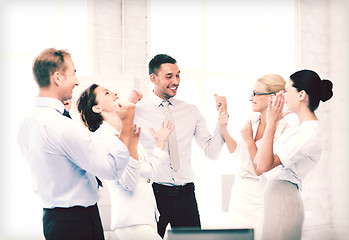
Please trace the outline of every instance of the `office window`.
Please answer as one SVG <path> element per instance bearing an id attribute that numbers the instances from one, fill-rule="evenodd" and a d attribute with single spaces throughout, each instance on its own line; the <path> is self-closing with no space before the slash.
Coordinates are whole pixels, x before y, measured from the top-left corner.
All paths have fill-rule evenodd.
<path id="1" fill-rule="evenodd" d="M 32 61 L 43 49 L 51 47 L 69 49 L 72 53 L 78 75 L 87 74 L 87 0 L 69 1 L 50 0 L 37 2 L 27 1 L 6 1 L 1 4 L 1 52 L 0 58 L 2 83 L 1 97 L 3 102 L 2 129 L 2 136 L 1 178 L 3 185 L 2 192 L 3 200 L 1 205 L 2 221 L 2 237 L 9 239 L 43 239 L 42 228 L 42 206 L 40 201 L 33 191 L 29 169 L 17 145 L 16 136 L 17 126 L 22 116 L 32 105 L 33 99 L 38 93 L 38 89 L 34 81 L 32 73 Z"/>
<path id="2" fill-rule="evenodd" d="M 228 127 L 231 134 L 236 140 L 240 140 L 240 131 L 250 112 L 250 104 L 248 99 L 254 83 L 259 76 L 270 73 L 278 73 L 286 79 L 294 71 L 295 36 L 294 29 L 295 13 L 293 0 L 284 1 L 268 0 L 256 1 L 226 0 L 209 0 L 175 1 L 151 0 L 150 23 L 150 57 L 160 53 L 167 53 L 176 59 L 181 72 L 181 81 L 177 97 L 196 104 L 206 119 L 209 128 L 212 133 L 216 125 L 218 113 L 215 109 L 214 93 L 227 96 L 230 119 Z M 197 196 L 203 225 L 211 227 L 215 225 L 222 227 L 227 221 L 225 214 L 222 210 L 222 202 L 226 203 L 227 199 L 222 199 L 222 175 L 235 174 L 239 162 L 231 157 L 224 146 L 219 162 L 205 159 L 201 150 L 193 143 L 193 154 L 192 158 L 196 174 Z"/>

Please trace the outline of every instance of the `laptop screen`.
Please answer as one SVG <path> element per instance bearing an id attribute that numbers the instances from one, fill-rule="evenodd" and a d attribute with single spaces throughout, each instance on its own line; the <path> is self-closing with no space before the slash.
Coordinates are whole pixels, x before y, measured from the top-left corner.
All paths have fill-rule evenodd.
<path id="1" fill-rule="evenodd" d="M 205 229 L 201 230 L 199 229 L 181 228 L 176 229 L 172 229 L 168 231 L 168 240 L 254 240 L 254 229 Z"/>

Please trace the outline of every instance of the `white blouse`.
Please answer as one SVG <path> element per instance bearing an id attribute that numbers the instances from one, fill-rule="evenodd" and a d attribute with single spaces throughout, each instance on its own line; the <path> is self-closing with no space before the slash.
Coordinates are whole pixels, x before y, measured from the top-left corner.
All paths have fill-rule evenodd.
<path id="1" fill-rule="evenodd" d="M 130 157 L 130 160 L 119 181 L 106 181 L 108 187 L 110 192 L 111 200 L 111 229 L 114 230 L 119 228 L 142 224 L 147 224 L 151 225 L 155 224 L 159 216 L 159 213 L 157 209 L 155 197 L 153 192 L 152 185 L 154 178 L 154 173 L 158 168 L 159 163 L 167 158 L 167 154 L 159 148 L 155 147 L 151 155 L 147 155 L 145 150 L 139 143 L 138 147 L 138 151 L 140 158 L 138 161 Z M 118 132 L 111 126 L 104 121 L 103 126 L 108 127 L 113 135 L 118 134 Z"/>
<path id="2" fill-rule="evenodd" d="M 289 129 L 276 141 L 273 147 L 275 154 L 280 158 L 281 164 L 267 173 L 268 180 L 286 180 L 298 185 L 299 189 L 302 190 L 302 181 L 306 175 L 315 165 L 320 160 L 322 149 L 322 145 L 323 143 L 321 134 L 319 121 L 314 120 L 310 121 L 306 121 L 299 125 Z"/>
<path id="3" fill-rule="evenodd" d="M 257 180 L 263 176 L 264 175 L 258 176 L 256 175 L 248 149 L 248 148 L 244 140 L 241 140 L 237 145 L 236 149 L 232 155 L 235 158 L 239 159 L 241 164 L 238 170 L 238 173 L 240 177 L 245 178 L 250 178 L 255 179 Z M 260 113 L 256 114 L 257 113 L 253 113 L 250 117 L 249 119 L 251 120 L 253 132 L 253 138 L 255 138 L 260 120 Z M 274 139 L 278 139 L 283 132 L 289 127 L 284 118 L 279 123 L 276 131 L 274 137 Z M 258 148 L 261 142 L 261 138 L 255 142 L 257 147 Z"/>

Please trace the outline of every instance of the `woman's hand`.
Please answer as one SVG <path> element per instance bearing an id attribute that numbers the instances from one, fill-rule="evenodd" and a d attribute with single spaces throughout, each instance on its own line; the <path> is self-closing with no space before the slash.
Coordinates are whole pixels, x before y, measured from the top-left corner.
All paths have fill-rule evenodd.
<path id="1" fill-rule="evenodd" d="M 135 160 L 139 160 L 138 149 L 138 144 L 140 136 L 141 130 L 142 129 L 135 124 L 134 123 L 131 136 L 129 142 L 128 146 L 130 154 L 130 156 L 134 158 Z"/>
<path id="2" fill-rule="evenodd" d="M 133 122 L 135 111 L 135 104 L 130 102 L 118 99 L 119 100 L 115 101 L 115 110 L 119 117 L 122 122 L 126 122 L 126 121 L 134 123 Z"/>
<path id="3" fill-rule="evenodd" d="M 152 128 L 150 129 L 154 138 L 155 138 L 156 142 L 156 146 L 160 148 L 160 149 L 164 149 L 165 144 L 169 136 L 175 128 L 175 126 L 169 120 L 167 123 L 163 122 L 159 130 L 156 131 Z"/>
<path id="4" fill-rule="evenodd" d="M 251 121 L 247 121 L 241 131 L 241 134 L 242 138 L 245 142 L 247 144 L 251 142 L 254 142 L 253 136 L 253 132 L 252 125 Z"/>
<path id="5" fill-rule="evenodd" d="M 281 120 L 285 115 L 283 112 L 285 100 L 284 93 L 284 91 L 280 91 L 274 97 L 270 97 L 269 99 L 267 111 L 267 125 L 270 125 L 276 127 L 277 124 L 279 120 Z"/>
<path id="6" fill-rule="evenodd" d="M 136 124 L 134 124 L 132 134 L 132 141 L 136 142 L 137 143 L 138 143 L 140 136 L 141 131 L 141 127 L 138 127 L 138 129 Z"/>

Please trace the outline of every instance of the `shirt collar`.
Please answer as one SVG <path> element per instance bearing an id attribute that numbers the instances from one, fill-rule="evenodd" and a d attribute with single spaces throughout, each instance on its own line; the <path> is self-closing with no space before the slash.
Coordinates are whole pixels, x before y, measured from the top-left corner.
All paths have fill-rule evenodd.
<path id="1" fill-rule="evenodd" d="M 102 126 L 108 130 L 108 131 L 113 132 L 114 135 L 119 136 L 120 134 L 114 127 L 107 122 L 105 121 L 103 121 L 102 124 Z"/>
<path id="2" fill-rule="evenodd" d="M 57 99 L 48 97 L 36 97 L 35 100 L 35 105 L 39 107 L 47 107 L 52 108 L 59 112 L 59 113 L 63 114 L 64 110 L 64 106 L 62 102 Z"/>
<path id="3" fill-rule="evenodd" d="M 250 117 L 250 119 L 252 122 L 252 124 L 258 124 L 260 122 L 261 118 L 261 114 L 258 112 L 253 112 Z"/>
<path id="4" fill-rule="evenodd" d="M 151 97 L 151 100 L 155 106 L 160 107 L 163 101 L 165 101 L 165 100 L 162 99 L 155 94 L 153 90 Z M 174 106 L 176 102 L 176 98 L 172 97 L 171 98 L 167 100 L 168 102 L 169 100 L 170 105 L 173 105 Z"/>

